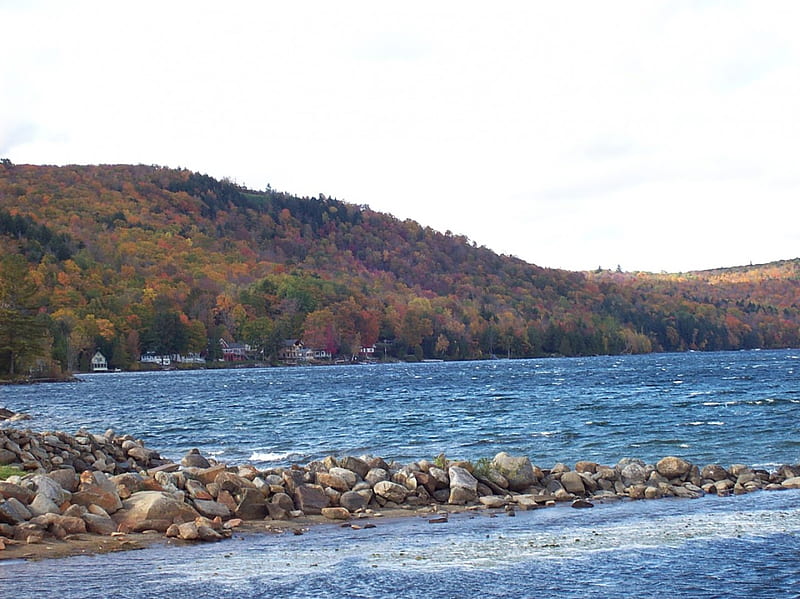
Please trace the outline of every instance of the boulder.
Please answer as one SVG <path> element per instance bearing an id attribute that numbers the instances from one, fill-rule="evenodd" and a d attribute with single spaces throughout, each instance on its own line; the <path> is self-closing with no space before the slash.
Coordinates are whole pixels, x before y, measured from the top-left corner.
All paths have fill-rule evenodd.
<path id="1" fill-rule="evenodd" d="M 624 465 L 620 470 L 620 477 L 623 483 L 626 487 L 640 485 L 644 484 L 647 480 L 649 475 L 644 465 L 641 463 L 635 461 L 631 461 Z"/>
<path id="2" fill-rule="evenodd" d="M 436 482 L 436 489 L 445 489 L 449 488 L 450 481 L 447 472 L 435 466 L 431 466 L 428 471 L 428 474 L 434 478 Z"/>
<path id="3" fill-rule="evenodd" d="M 37 493 L 33 501 L 29 504 L 28 508 L 33 515 L 37 516 L 49 513 L 56 514 L 60 514 L 61 511 L 59 505 L 57 504 L 45 494 Z"/>
<path id="4" fill-rule="evenodd" d="M 362 477 L 355 472 L 349 469 L 340 467 L 334 467 L 329 470 L 329 474 L 337 477 L 345 481 L 348 486 L 347 490 L 351 489 L 359 482 Z"/>
<path id="5" fill-rule="evenodd" d="M 255 489 L 255 485 L 249 480 L 234 473 L 225 471 L 218 474 L 215 479 L 214 482 L 220 490 L 224 490 L 229 492 L 235 494 L 246 488 Z"/>
<path id="6" fill-rule="evenodd" d="M 123 508 L 123 502 L 116 491 L 111 492 L 96 485 L 81 484 L 81 490 L 73 494 L 71 500 L 73 504 L 82 505 L 86 507 L 92 504 L 100 505 L 107 513 L 112 514 Z"/>
<path id="7" fill-rule="evenodd" d="M 231 515 L 231 511 L 229 507 L 221 502 L 210 500 L 202 500 L 198 499 L 193 501 L 195 508 L 199 514 L 211 518 L 219 517 L 223 519 L 228 519 Z"/>
<path id="8" fill-rule="evenodd" d="M 62 468 L 51 471 L 46 475 L 56 482 L 62 489 L 71 493 L 76 491 L 78 488 L 79 479 L 75 471 L 70 468 Z"/>
<path id="9" fill-rule="evenodd" d="M 578 472 L 570 471 L 562 474 L 560 480 L 562 486 L 566 491 L 575 495 L 582 495 L 586 493 L 584 482 L 584 480 Z"/>
<path id="10" fill-rule="evenodd" d="M 329 499 L 321 486 L 312 484 L 301 484 L 294 491 L 295 506 L 306 515 L 320 515 L 322 508 L 329 506 Z"/>
<path id="11" fill-rule="evenodd" d="M 507 503 L 505 497 L 497 495 L 488 495 L 479 497 L 479 502 L 483 505 L 489 508 L 500 508 L 504 507 Z"/>
<path id="12" fill-rule="evenodd" d="M 327 519 L 336 520 L 346 520 L 350 519 L 350 512 L 346 508 L 342 507 L 326 507 L 321 509 L 321 515 Z"/>
<path id="13" fill-rule="evenodd" d="M 0 523 L 4 523 L 15 525 L 31 519 L 33 515 L 24 504 L 14 497 L 10 497 L 0 503 Z"/>
<path id="14" fill-rule="evenodd" d="M 387 481 L 389 477 L 387 470 L 380 468 L 374 468 L 370 469 L 364 477 L 365 481 L 369 482 L 373 486 L 378 483 L 383 481 Z"/>
<path id="15" fill-rule="evenodd" d="M 598 466 L 597 462 L 585 461 L 580 461 L 575 464 L 575 471 L 581 473 L 592 474 L 596 473 Z"/>
<path id="16" fill-rule="evenodd" d="M 449 467 L 450 491 L 450 495 L 447 503 L 462 505 L 475 501 L 477 498 L 477 491 L 478 481 L 469 471 L 462 467 L 456 466 Z"/>
<path id="17" fill-rule="evenodd" d="M 4 481 L 0 481 L 0 497 L 13 498 L 24 504 L 28 504 L 35 498 L 35 491 L 25 487 Z"/>
<path id="18" fill-rule="evenodd" d="M 346 508 L 348 511 L 353 512 L 366 508 L 372 495 L 372 490 L 367 491 L 348 491 L 342 494 L 339 500 L 340 506 Z"/>
<path id="19" fill-rule="evenodd" d="M 532 464 L 527 456 L 512 456 L 504 452 L 500 452 L 494 458 L 492 462 L 492 468 L 497 471 L 508 481 L 508 485 L 511 490 L 518 491 L 523 491 L 534 485 L 537 481 Z"/>
<path id="20" fill-rule="evenodd" d="M 52 478 L 46 475 L 36 475 L 23 482 L 27 485 L 32 485 L 38 495 L 42 495 L 59 505 L 70 498 L 70 493 L 64 490 L 62 486 Z"/>
<path id="21" fill-rule="evenodd" d="M 361 478 L 365 478 L 367 473 L 370 469 L 369 465 L 366 461 L 356 457 L 348 456 L 339 460 L 339 466 L 342 468 L 353 472 Z"/>
<path id="22" fill-rule="evenodd" d="M 7 465 L 15 463 L 18 461 L 18 457 L 16 453 L 7 449 L 0 447 L 0 465 Z"/>
<path id="23" fill-rule="evenodd" d="M 330 472 L 318 472 L 316 475 L 316 481 L 318 485 L 331 488 L 341 492 L 349 491 L 352 487 L 345 479 Z M 350 473 L 355 481 L 355 477 L 352 472 L 346 471 Z"/>
<path id="24" fill-rule="evenodd" d="M 409 491 L 405 486 L 388 481 L 382 481 L 377 483 L 376 483 L 373 489 L 376 495 L 386 500 L 399 504 L 403 502 L 407 496 Z"/>
<path id="25" fill-rule="evenodd" d="M 800 489 L 800 476 L 788 478 L 781 483 L 781 486 L 785 488 Z"/>
<path id="26" fill-rule="evenodd" d="M 197 468 L 206 469 L 211 466 L 207 459 L 201 455 L 199 449 L 193 448 L 188 451 L 186 455 L 182 458 L 181 463 L 182 466 L 188 468 Z"/>
<path id="27" fill-rule="evenodd" d="M 236 505 L 234 512 L 236 516 L 244 520 L 262 520 L 267 514 L 267 509 L 264 496 L 259 490 L 253 489 L 243 489 L 239 496 L 239 500 Z"/>
<path id="28" fill-rule="evenodd" d="M 665 478 L 671 480 L 685 477 L 690 471 L 692 467 L 692 464 L 678 457 L 673 456 L 669 456 L 661 459 L 656 465 L 656 471 Z"/>
<path id="29" fill-rule="evenodd" d="M 124 501 L 122 509 L 113 514 L 114 521 L 121 526 L 128 526 L 132 528 L 135 523 L 146 520 L 166 520 L 170 522 L 184 522 L 194 520 L 198 515 L 197 511 L 182 501 L 167 493 L 156 491 L 143 491 L 133 494 L 130 498 Z"/>
<path id="30" fill-rule="evenodd" d="M 206 468 L 188 468 L 183 471 L 187 478 L 192 478 L 201 482 L 202 484 L 207 485 L 214 482 L 216 478 L 220 473 L 225 472 L 228 468 L 223 464 Z"/>
<path id="31" fill-rule="evenodd" d="M 728 478 L 728 473 L 725 468 L 718 464 L 709 464 L 702 469 L 700 475 L 702 479 L 716 482 Z"/>
<path id="32" fill-rule="evenodd" d="M 111 535 L 112 533 L 117 531 L 117 525 L 111 517 L 106 517 L 90 513 L 86 513 L 82 518 L 85 523 L 87 532 L 102 535 Z"/>

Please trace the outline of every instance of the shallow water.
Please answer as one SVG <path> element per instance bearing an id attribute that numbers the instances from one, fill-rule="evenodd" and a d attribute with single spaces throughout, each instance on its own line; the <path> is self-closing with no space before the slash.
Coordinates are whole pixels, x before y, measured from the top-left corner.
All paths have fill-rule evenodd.
<path id="1" fill-rule="evenodd" d="M 608 503 L 584 511 L 561 507 L 490 517 L 485 513 L 458 515 L 445 524 L 429 524 L 426 518 L 416 517 L 392 521 L 375 520 L 375 529 L 349 530 L 334 525 L 315 527 L 299 537 L 291 534 L 249 535 L 218 544 L 186 548 L 159 546 L 130 553 L 68 558 L 37 563 L 0 563 L 0 588 L 13 590 L 14 598 L 50 596 L 55 588 L 59 597 L 269 597 L 330 598 L 391 596 L 401 597 L 645 597 L 688 596 L 797 597 L 800 572 L 796 557 L 800 548 L 800 491 L 762 492 L 738 497 Z"/>

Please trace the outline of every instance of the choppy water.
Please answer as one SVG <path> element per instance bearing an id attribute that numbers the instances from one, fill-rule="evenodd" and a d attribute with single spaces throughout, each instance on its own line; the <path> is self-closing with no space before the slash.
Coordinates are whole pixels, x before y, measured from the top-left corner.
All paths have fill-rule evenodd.
<path id="1" fill-rule="evenodd" d="M 252 461 L 262 466 L 336 455 L 369 453 L 405 461 L 438 455 L 474 459 L 502 450 L 527 455 L 540 466 L 586 459 L 613 464 L 626 455 L 654 460 L 672 453 L 701 464 L 712 462 L 769 465 L 800 462 L 800 351 L 775 351 L 431 364 L 92 375 L 81 383 L 0 389 L 0 405 L 34 414 L 33 428 L 102 432 L 109 427 L 144 438 L 150 446 L 175 459 L 194 446 L 233 463 Z M 785 491 L 736 497 L 613 503 L 588 510 L 561 508 L 517 514 L 516 518 L 465 515 L 438 526 L 417 518 L 354 532 L 334 526 L 316 528 L 303 535 L 255 536 L 197 548 L 158 547 L 121 555 L 70 558 L 33 564 L 0 562 L 0 596 L 27 597 L 319 597 L 542 597 L 693 596 L 800 597 L 800 491 Z"/>
<path id="2" fill-rule="evenodd" d="M 74 431 L 81 427 L 100 433 L 109 427 L 144 438 L 150 446 L 176 460 L 193 446 L 228 461 L 266 463 L 304 462 L 331 454 L 370 454 L 407 461 L 440 454 L 472 460 L 502 451 L 527 455 L 540 466 L 586 459 L 610 464 L 627 455 L 649 460 L 673 454 L 698 462 L 775 464 L 800 460 L 800 351 L 755 351 L 535 360 L 259 369 L 155 373 L 84 375 L 82 383 L 0 388 L 0 405 L 34 414 L 33 427 Z"/>

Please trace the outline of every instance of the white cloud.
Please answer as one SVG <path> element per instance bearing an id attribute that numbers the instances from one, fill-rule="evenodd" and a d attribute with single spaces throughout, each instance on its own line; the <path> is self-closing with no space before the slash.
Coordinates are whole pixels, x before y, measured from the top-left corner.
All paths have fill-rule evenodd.
<path id="1" fill-rule="evenodd" d="M 513 2 L 474 6 L 460 2 L 410 2 L 389 6 L 371 2 L 107 3 L 5 2 L 0 9 L 7 34 L 0 38 L 0 51 L 14 59 L 0 62 L 0 152 L 17 163 L 138 162 L 187 167 L 259 188 L 267 185 L 304 195 L 324 193 L 467 236 L 490 247 L 545 266 L 586 269 L 598 267 L 675 271 L 797 257 L 796 198 L 800 185 L 792 155 L 800 137 L 796 108 L 800 100 L 800 47 L 794 29 L 800 7 L 792 3 L 575 3 Z"/>

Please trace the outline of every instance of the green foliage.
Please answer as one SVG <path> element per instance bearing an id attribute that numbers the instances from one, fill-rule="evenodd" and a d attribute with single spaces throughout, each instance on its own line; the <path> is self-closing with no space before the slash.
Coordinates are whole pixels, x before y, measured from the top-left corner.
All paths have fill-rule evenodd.
<path id="1" fill-rule="evenodd" d="M 448 466 L 448 461 L 446 456 L 444 452 L 442 452 L 435 457 L 433 461 L 434 465 L 439 468 L 443 470 L 447 470 Z"/>
<path id="2" fill-rule="evenodd" d="M 0 373 L 6 373 L 13 376 L 21 372 L 23 367 L 34 359 L 44 355 L 44 336 L 46 332 L 46 324 L 36 313 L 37 304 L 35 296 L 38 290 L 28 273 L 28 264 L 20 255 L 4 256 L 0 262 Z"/>
<path id="3" fill-rule="evenodd" d="M 491 469 L 492 460 L 487 457 L 482 457 L 474 462 L 473 467 L 473 473 L 476 477 L 479 476 L 486 479 Z"/>

